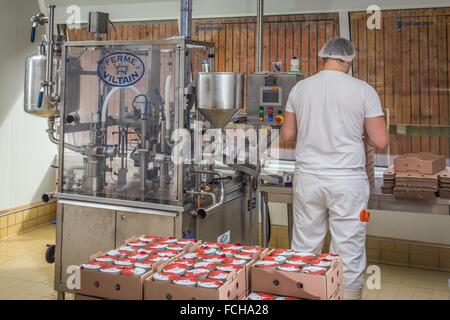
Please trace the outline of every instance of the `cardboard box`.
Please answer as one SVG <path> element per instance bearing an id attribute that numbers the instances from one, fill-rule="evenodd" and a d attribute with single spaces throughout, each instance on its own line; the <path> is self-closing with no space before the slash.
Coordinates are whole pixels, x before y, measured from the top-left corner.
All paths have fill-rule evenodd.
<path id="1" fill-rule="evenodd" d="M 259 258 L 258 256 L 248 263 L 241 269 L 236 272 L 231 273 L 224 285 L 217 289 L 210 289 L 195 287 L 184 287 L 172 283 L 157 281 L 154 280 L 152 275 L 145 280 L 144 285 L 144 300 L 238 300 L 250 290 L 250 270 L 253 265 Z M 162 271 L 168 263 L 165 263 L 158 268 L 158 272 Z M 267 254 L 270 251 L 267 249 L 260 254 L 263 255 Z"/>
<path id="2" fill-rule="evenodd" d="M 74 300 L 79 301 L 93 301 L 106 300 L 102 298 L 101 298 L 86 296 L 78 294 L 75 294 Z"/>
<path id="3" fill-rule="evenodd" d="M 153 274 L 163 263 L 161 262 L 156 262 L 150 271 L 139 277 L 135 276 L 129 276 L 108 274 L 93 270 L 88 270 L 80 269 L 81 290 L 77 290 L 77 294 L 115 300 L 143 300 L 143 284 L 145 279 Z M 200 246 L 201 242 L 198 242 L 194 244 L 186 246 L 185 250 L 165 263 L 169 263 L 176 259 L 190 250 L 194 247 Z M 94 255 L 89 258 L 89 261 L 93 261 L 96 258 L 105 254 L 102 252 Z M 127 243 L 135 240 L 138 238 L 134 237 L 125 241 Z"/>
<path id="4" fill-rule="evenodd" d="M 444 156 L 437 156 L 430 153 L 421 153 L 417 154 L 408 154 L 398 157 L 394 159 L 394 168 L 396 172 L 417 172 L 423 174 L 429 174 L 433 175 L 445 169 L 446 165 L 446 161 Z"/>
<path id="5" fill-rule="evenodd" d="M 329 300 L 336 293 L 338 289 L 343 283 L 343 266 L 342 257 L 333 261 L 331 266 L 325 275 L 313 275 L 302 273 L 296 273 L 277 270 L 269 270 L 252 266 L 251 271 L 251 290 L 255 292 L 264 292 L 276 295 L 292 297 L 311 300 Z"/>
<path id="6" fill-rule="evenodd" d="M 329 300 L 344 300 L 344 292 L 343 285 L 339 285 L 337 290 Z"/>

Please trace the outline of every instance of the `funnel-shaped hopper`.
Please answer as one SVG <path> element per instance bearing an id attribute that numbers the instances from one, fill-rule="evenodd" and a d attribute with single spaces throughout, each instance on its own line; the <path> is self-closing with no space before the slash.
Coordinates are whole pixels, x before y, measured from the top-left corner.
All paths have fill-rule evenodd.
<path id="1" fill-rule="evenodd" d="M 199 73 L 196 86 L 196 109 L 216 128 L 224 128 L 243 106 L 244 92 L 244 75 L 241 73 Z"/>

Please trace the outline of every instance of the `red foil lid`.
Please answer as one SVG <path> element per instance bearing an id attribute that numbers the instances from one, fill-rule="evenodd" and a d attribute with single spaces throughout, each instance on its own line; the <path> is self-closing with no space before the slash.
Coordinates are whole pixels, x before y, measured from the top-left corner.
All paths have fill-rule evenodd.
<path id="1" fill-rule="evenodd" d="M 222 286 L 224 282 L 220 281 L 221 280 L 209 279 L 203 279 L 198 282 L 198 286 L 204 288 L 209 288 L 214 289 L 218 288 Z"/>

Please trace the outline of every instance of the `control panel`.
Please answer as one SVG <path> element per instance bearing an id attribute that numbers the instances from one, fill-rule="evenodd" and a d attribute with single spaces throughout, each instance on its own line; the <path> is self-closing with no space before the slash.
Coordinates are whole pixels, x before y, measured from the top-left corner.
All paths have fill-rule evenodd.
<path id="1" fill-rule="evenodd" d="M 299 74 L 281 73 L 255 73 L 248 76 L 248 114 L 247 121 L 249 124 L 275 126 L 282 126 L 284 122 L 284 114 L 287 102 L 291 91 L 298 82 L 303 80 L 303 76 Z"/>

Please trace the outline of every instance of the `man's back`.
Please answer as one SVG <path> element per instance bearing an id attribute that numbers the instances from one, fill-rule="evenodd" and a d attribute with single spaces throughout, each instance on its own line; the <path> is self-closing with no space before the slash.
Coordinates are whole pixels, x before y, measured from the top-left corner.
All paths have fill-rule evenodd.
<path id="1" fill-rule="evenodd" d="M 326 175 L 332 177 L 358 177 L 365 176 L 365 156 L 362 138 L 364 131 L 364 122 L 366 118 L 378 117 L 383 115 L 380 100 L 375 90 L 368 84 L 342 72 L 327 70 L 319 73 L 299 83 L 292 91 L 286 111 L 296 113 L 298 133 L 296 154 L 297 172 L 318 175 Z"/>

